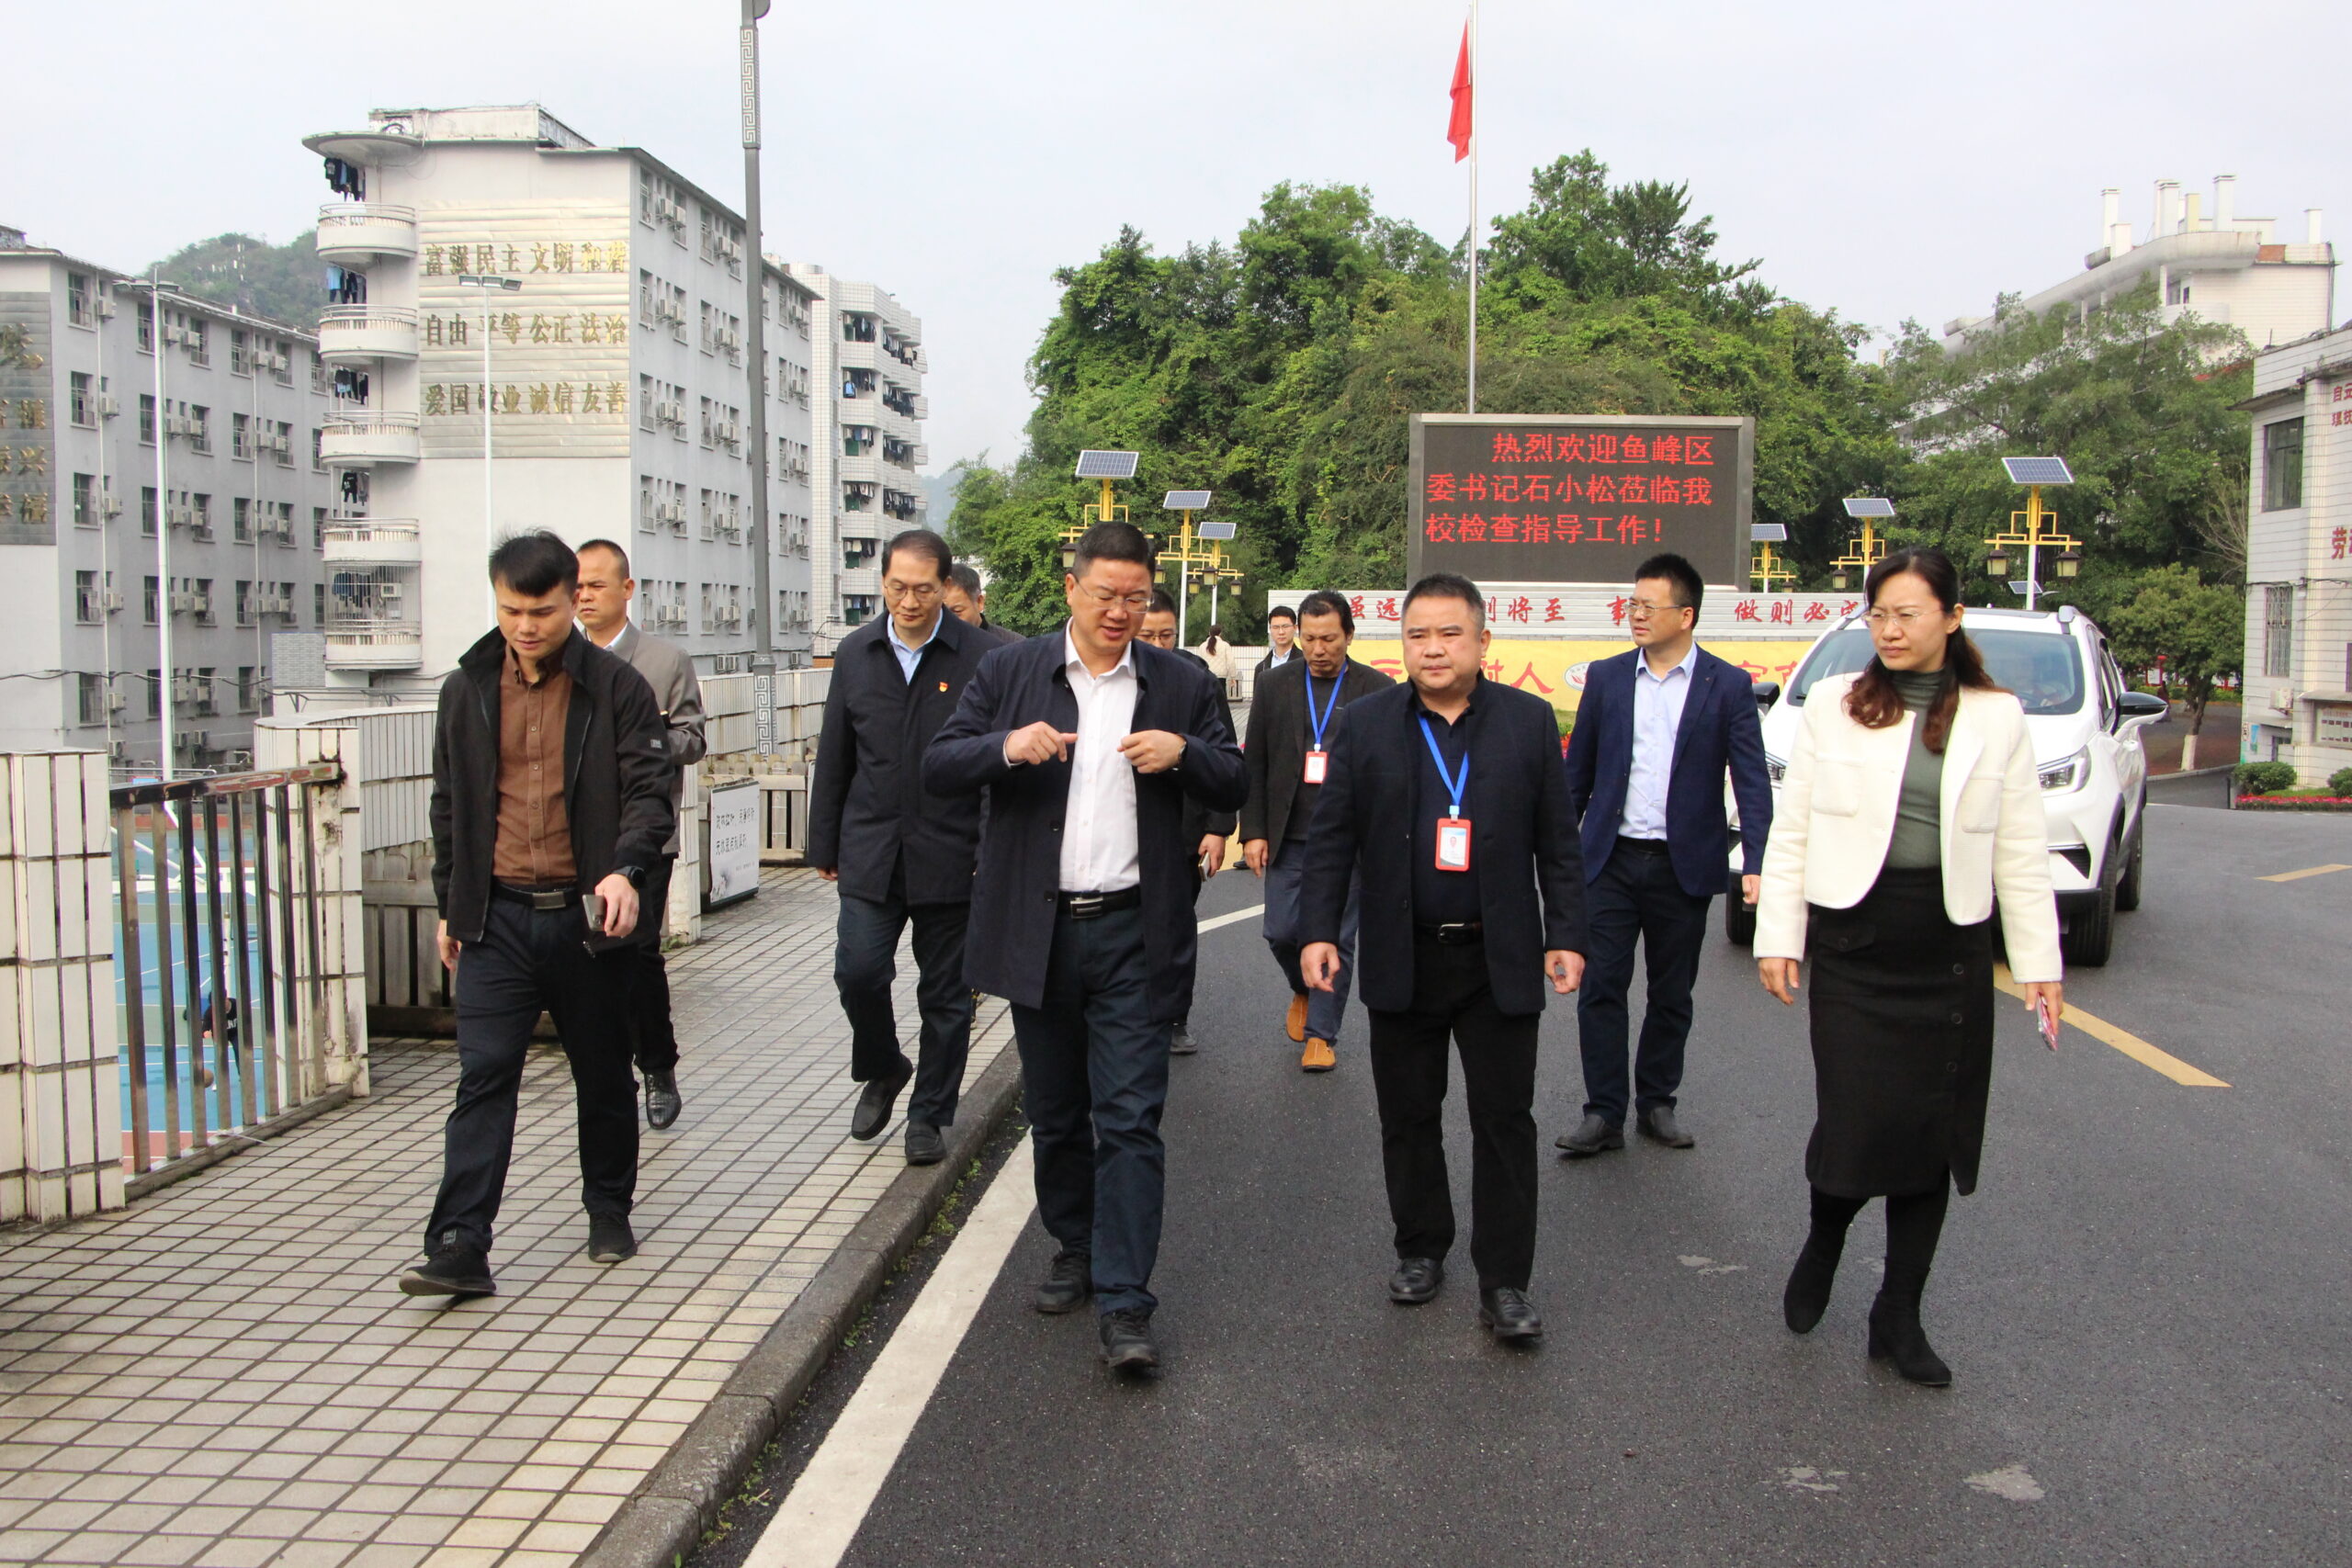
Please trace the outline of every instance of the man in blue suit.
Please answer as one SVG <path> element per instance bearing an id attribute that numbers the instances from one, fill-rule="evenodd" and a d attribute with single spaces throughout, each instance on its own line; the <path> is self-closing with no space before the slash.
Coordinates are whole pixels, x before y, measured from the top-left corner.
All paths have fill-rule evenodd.
<path id="1" fill-rule="evenodd" d="M 1692 637 L 1704 589 L 1697 570 L 1679 554 L 1660 554 L 1640 566 L 1628 615 L 1635 649 L 1591 665 L 1565 760 L 1571 802 L 1580 818 L 1590 946 L 1577 1014 L 1587 1099 L 1581 1123 L 1555 1143 L 1571 1158 L 1624 1146 L 1623 1122 L 1628 1106 L 1628 996 L 1637 940 L 1646 953 L 1647 1001 L 1631 1086 L 1641 1133 L 1672 1148 L 1694 1146 L 1674 1115 L 1692 1015 L 1691 996 L 1712 897 L 1724 883 L 1730 845 L 1723 787 L 1727 770 L 1743 824 L 1741 897 L 1755 904 L 1772 808 L 1752 681 L 1743 671 L 1697 647 Z"/>

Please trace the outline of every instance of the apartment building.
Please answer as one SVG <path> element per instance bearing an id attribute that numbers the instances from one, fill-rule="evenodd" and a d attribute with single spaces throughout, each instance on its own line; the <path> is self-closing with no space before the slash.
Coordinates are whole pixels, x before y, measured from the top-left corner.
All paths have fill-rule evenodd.
<path id="1" fill-rule="evenodd" d="M 814 423 L 817 438 L 810 466 L 813 539 L 810 574 L 818 651 L 829 652 L 841 637 L 880 612 L 880 548 L 892 534 L 924 524 L 926 490 L 917 471 L 929 459 L 921 431 L 929 412 L 922 383 L 927 367 L 920 320 L 877 286 L 837 278 L 814 265 L 792 264 L 789 274 L 811 291 L 821 327 L 816 337 L 812 367 L 818 399 Z"/>
<path id="2" fill-rule="evenodd" d="M 2352 766 L 2352 325 L 2263 352 L 2256 358 L 2254 394 L 2245 406 L 2253 414 L 2245 684 L 2244 761 L 2284 761 L 2296 768 L 2302 786 L 2322 786 L 2335 771 Z"/>
<path id="3" fill-rule="evenodd" d="M 2167 323 L 2192 312 L 2203 321 L 2237 327 L 2256 350 L 2299 340 L 2333 324 L 2333 247 L 2324 240 L 2321 209 L 2306 209 L 2301 243 L 2287 243 L 2277 219 L 2236 215 L 2234 175 L 2216 175 L 2209 211 L 2202 192 L 2186 191 L 2177 180 L 2156 182 L 2148 239 L 2135 244 L 2134 225 L 2122 220 L 2120 189 L 2104 190 L 2098 245 L 2085 255 L 2083 271 L 2022 300 L 2019 309 L 2038 316 L 2064 307 L 2086 314 L 2154 278 Z M 1945 324 L 1944 347 L 1954 351 L 1996 317 L 1962 316 Z"/>
<path id="4" fill-rule="evenodd" d="M 326 421 L 323 452 L 347 514 L 326 532 L 328 590 L 322 679 L 339 692 L 425 692 L 492 623 L 483 560 L 497 537 L 544 526 L 576 543 L 599 536 L 625 541 L 632 553 L 640 624 L 720 665 L 755 647 L 751 397 L 763 380 L 775 640 L 789 663 L 809 649 L 816 293 L 779 264 L 754 255 L 740 214 L 640 148 L 598 146 L 536 105 L 372 111 L 364 130 L 309 136 L 335 198 L 320 212 L 318 252 L 332 269 L 319 346 L 346 395 Z M 746 266 L 756 267 L 767 366 L 749 365 Z"/>
<path id="5" fill-rule="evenodd" d="M 147 282 L 0 230 L 0 574 L 13 598 L 0 632 L 0 750 L 107 749 L 125 771 L 153 772 L 162 762 L 167 706 L 175 769 L 234 766 L 250 753 L 253 721 L 271 705 L 275 637 L 320 625 L 326 612 L 322 546 L 334 514 L 334 482 L 319 450 L 332 400 L 330 376 L 307 332 L 179 296 L 164 278 L 159 313 Z"/>

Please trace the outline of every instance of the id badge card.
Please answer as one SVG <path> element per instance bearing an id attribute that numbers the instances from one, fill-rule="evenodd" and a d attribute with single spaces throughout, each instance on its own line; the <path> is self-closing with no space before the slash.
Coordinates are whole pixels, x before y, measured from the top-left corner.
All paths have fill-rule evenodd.
<path id="1" fill-rule="evenodd" d="M 1303 778 L 1305 784 L 1320 785 L 1326 782 L 1328 767 L 1329 754 L 1318 749 L 1308 750 L 1305 755 Z"/>
<path id="2" fill-rule="evenodd" d="M 1438 818 L 1434 865 L 1440 871 L 1466 872 L 1470 868 L 1472 829 L 1470 819 L 1450 817 Z"/>

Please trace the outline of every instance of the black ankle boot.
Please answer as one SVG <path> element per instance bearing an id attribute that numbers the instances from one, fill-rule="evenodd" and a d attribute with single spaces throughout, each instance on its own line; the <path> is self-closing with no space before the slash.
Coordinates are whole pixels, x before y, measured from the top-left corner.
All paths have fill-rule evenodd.
<path id="1" fill-rule="evenodd" d="M 1785 1322 L 1792 1333 L 1809 1333 L 1820 1322 L 1831 1297 L 1835 1276 L 1842 1253 L 1843 1236 L 1826 1244 L 1817 1231 L 1807 1238 L 1785 1287 L 1783 1300 Z"/>
<path id="2" fill-rule="evenodd" d="M 1947 1387 L 1951 1382 L 1951 1371 L 1928 1342 L 1920 1320 L 1920 1302 L 1925 1279 L 1902 1279 L 1892 1269 L 1869 1314 L 1869 1356 L 1874 1359 L 1891 1359 L 1898 1372 L 1908 1381 L 1930 1387 Z"/>

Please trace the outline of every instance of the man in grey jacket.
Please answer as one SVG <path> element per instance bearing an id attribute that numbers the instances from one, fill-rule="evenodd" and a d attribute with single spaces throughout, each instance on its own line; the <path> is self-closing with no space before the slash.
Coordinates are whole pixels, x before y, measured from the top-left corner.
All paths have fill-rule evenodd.
<path id="1" fill-rule="evenodd" d="M 673 772 L 671 791 L 673 815 L 682 802 L 684 770 L 707 755 L 704 711 L 692 660 L 684 649 L 633 625 L 629 615 L 636 587 L 627 553 L 619 544 L 598 538 L 581 546 L 577 620 L 593 642 L 628 662 L 652 688 L 665 723 Z M 649 871 L 631 987 L 636 1066 L 643 1079 L 648 1124 L 658 1131 L 673 1125 L 684 1105 L 675 1077 L 679 1055 L 662 942 L 664 911 L 681 840 L 674 826 L 657 865 Z"/>

